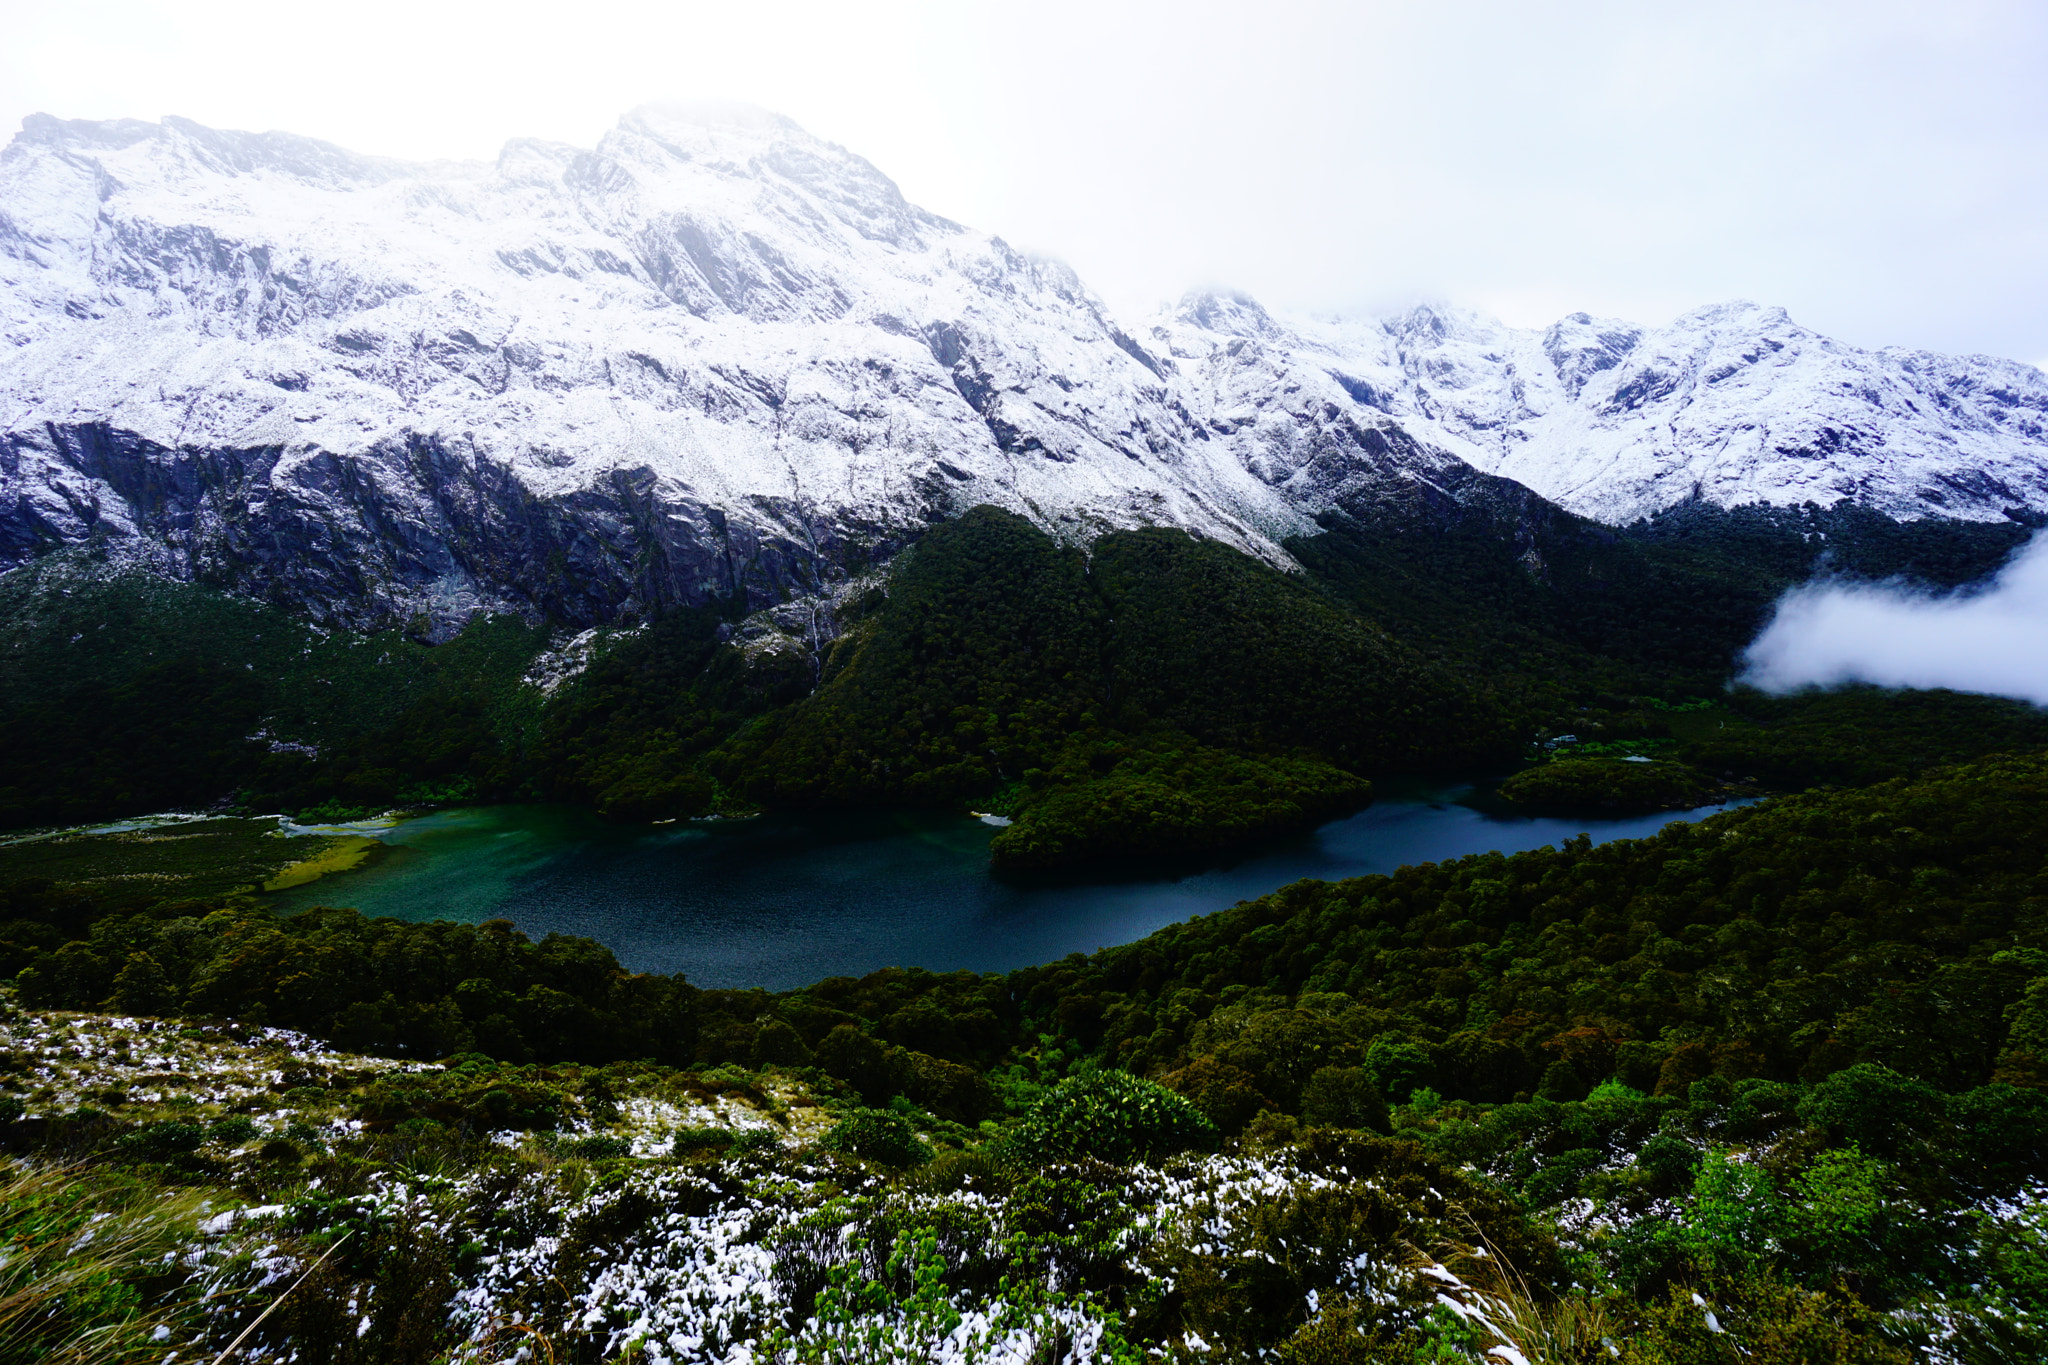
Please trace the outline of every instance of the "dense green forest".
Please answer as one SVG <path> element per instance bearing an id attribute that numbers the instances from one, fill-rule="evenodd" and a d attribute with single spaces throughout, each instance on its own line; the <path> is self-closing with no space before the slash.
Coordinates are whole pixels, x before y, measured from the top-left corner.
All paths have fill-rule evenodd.
<path id="1" fill-rule="evenodd" d="M 1329 524 L 1292 546 L 1296 575 L 1175 532 L 1120 532 L 1075 549 L 986 507 L 949 523 L 829 605 L 831 629 L 799 639 L 719 602 L 580 637 L 495 618 L 444 644 L 325 632 L 246 601 L 55 557 L 0 579 L 0 824 L 73 821 L 224 801 L 222 819 L 105 843 L 84 880 L 61 842 L 0 846 L 0 1184 L 0 1361 L 211 1354 L 277 1304 L 245 1348 L 255 1360 L 347 1362 L 987 1359 L 1344 1362 L 1967 1362 L 2048 1354 L 2048 715 L 1997 698 L 1860 688 L 1777 697 L 1726 687 L 1731 662 L 1786 585 L 1817 569 L 1958 584 L 1994 568 L 2024 528 L 1900 527 L 1859 514 L 1675 515 L 1621 533 L 1566 517 Z M 1434 769 L 1506 778 L 1486 800 L 1567 813 L 1676 807 L 1735 791 L 1771 799 L 1641 840 L 1481 856 L 1337 883 L 1301 883 L 1125 946 L 999 975 L 888 971 L 771 994 L 627 972 L 601 943 L 490 924 L 400 923 L 333 907 L 282 917 L 246 891 L 300 858 L 347 853 L 317 835 L 279 841 L 237 809 L 321 814 L 496 798 L 579 801 L 620 820 L 851 802 L 971 808 L 1012 816 L 992 855 L 1017 874 L 1135 855 L 1194 858 L 1360 804 L 1377 776 Z"/>
<path id="2" fill-rule="evenodd" d="M 714 603 L 579 637 L 574 663 L 562 656 L 566 634 L 497 616 L 431 648 L 399 630 L 368 637 L 325 631 L 254 602 L 95 563 L 89 550 L 62 551 L 0 579 L 0 828 L 71 823 L 166 809 L 316 812 L 328 819 L 451 801 L 565 799 L 629 821 L 785 806 L 884 802 L 987 810 L 1016 819 L 992 855 L 1018 872 L 1134 855 L 1197 857 L 1337 813 L 1368 798 L 1373 777 L 1430 771 L 1505 774 L 1535 758 L 1656 759 L 1656 775 L 1582 767 L 1528 779 L 1520 794 L 1533 807 L 1595 811 L 1679 806 L 1717 792 L 1861 781 L 2048 739 L 2038 712 L 2015 704 L 1945 695 L 1767 698 L 1723 693 L 1731 663 L 1785 587 L 1816 569 L 1957 583 L 1992 570 L 2025 528 L 1893 523 L 1861 513 L 1678 514 L 1621 533 L 1554 512 L 1522 522 L 1483 512 L 1424 526 L 1339 519 L 1288 547 L 1308 572 L 1287 574 L 1221 545 L 1163 529 L 1110 533 L 1083 549 L 1058 544 L 1017 516 L 984 506 L 938 526 L 882 573 L 823 607 L 831 627 L 815 639 L 745 630 L 741 603 Z"/>
<path id="3" fill-rule="evenodd" d="M 1000 976 L 890 972 L 783 994 L 702 991 L 673 979 L 626 975 L 599 944 L 555 936 L 533 945 L 502 921 L 479 926 L 366 919 L 342 909 L 277 918 L 251 897 L 114 900 L 35 881 L 13 884 L 4 928 L 22 1002 L 40 1007 L 166 1007 L 288 1026 L 362 1047 L 433 1056 L 479 1049 L 513 1060 L 808 1063 L 842 1026 L 889 1046 L 984 1070 L 1034 1056 L 1095 1056 L 1146 1076 L 1205 1066 L 1244 1089 L 1243 1104 L 1294 1110 L 1312 1058 L 1344 1059 L 1397 1101 L 1424 1085 L 1452 1100 L 1576 1099 L 1611 1078 L 1650 1093 L 1716 1074 L 1790 1084 L 1870 1061 L 1948 1091 L 2034 1076 L 2044 1060 L 2003 1039 L 2030 1034 L 2048 893 L 2048 757 L 2001 757 L 1856 789 L 1788 796 L 1637 840 L 1468 858 L 1339 883 L 1306 882 L 1103 953 Z"/>
<path id="4" fill-rule="evenodd" d="M 248 897 L 110 902 L 42 882 L 10 889 L 4 930 L 19 1005 L 288 1025 L 362 1051 L 449 1062 L 302 1092 L 368 1126 L 355 1137 L 285 1139 L 256 1169 L 221 1163 L 206 1129 L 97 1110 L 16 1117 L 4 1140 L 18 1150 L 89 1154 L 157 1180 L 275 1182 L 278 1161 L 328 1150 L 291 1179 L 424 1158 L 490 1170 L 489 1132 L 575 1133 L 648 1086 L 766 1096 L 797 1084 L 837 1122 L 816 1148 L 736 1143 L 734 1132 L 677 1133 L 674 1155 L 651 1160 L 580 1138 L 619 1191 L 679 1165 L 864 1190 L 842 1213 L 930 1273 L 867 1268 L 878 1312 L 992 1293 L 1028 1249 L 1071 1257 L 1057 1278 L 1141 1349 L 1213 1343 L 1231 1359 L 1455 1361 L 1494 1338 L 1404 1289 L 1345 1280 L 1343 1258 L 1414 1253 L 1480 1284 L 1470 1256 L 1489 1246 L 1511 1275 L 1488 1282 L 1500 1340 L 1556 1342 L 1594 1322 L 1627 1361 L 2023 1359 L 2048 1344 L 2041 1291 L 2048 1252 L 2048 863 L 2048 756 L 1999 756 L 1857 788 L 1785 797 L 1637 840 L 1468 858 L 1340 883 L 1304 883 L 1121 947 L 1003 975 L 890 971 L 784 992 L 701 990 L 678 978 L 627 974 L 600 944 L 560 937 L 532 944 L 509 925 L 406 924 L 327 909 L 279 919 Z M 1162 1266 L 1106 1248 L 1147 1246 L 1146 1183 L 1182 1161 L 1189 1181 L 1257 1166 L 1269 1203 L 1240 1206 L 1228 1233 L 1252 1248 Z M 427 1255 L 451 1294 L 486 1270 L 388 1230 L 334 1293 L 355 1293 Z M 981 1218 L 1054 1220 L 1001 1255 L 957 1221 Z M 822 1271 L 797 1316 L 846 1307 Z M 11 1114 L 24 1115 L 26 1063 L 16 1059 Z M 1539 1324 L 1516 1337 L 1497 1317 L 1513 1308 Z M 435 1358 L 432 1334 L 397 1360 Z"/>

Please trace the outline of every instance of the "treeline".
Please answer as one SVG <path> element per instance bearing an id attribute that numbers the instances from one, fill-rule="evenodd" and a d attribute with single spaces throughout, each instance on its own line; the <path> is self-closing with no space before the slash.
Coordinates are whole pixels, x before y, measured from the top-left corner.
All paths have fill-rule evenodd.
<path id="1" fill-rule="evenodd" d="M 1859 686 L 1774 697 L 1751 689 L 1738 689 L 1730 696 L 1725 714 L 1692 726 L 1676 755 L 1704 772 L 1752 777 L 1779 789 L 1822 785 L 1857 786 L 1967 760 L 1987 753 L 2036 751 L 2048 747 L 2048 710 L 2011 700 L 1942 690 L 1904 690 Z"/>
<path id="2" fill-rule="evenodd" d="M 2001 756 L 1857 789 L 1786 797 L 1637 840 L 1468 858 L 1337 883 L 1306 882 L 1125 946 L 1005 974 L 886 971 L 785 992 L 701 990 L 675 977 L 634 975 L 586 939 L 527 940 L 508 925 L 405 924 L 326 909 L 282 919 L 245 900 L 165 903 L 131 914 L 43 884 L 9 890 L 0 932 L 22 1004 L 228 1018 L 303 1028 L 349 1046 L 452 1061 L 442 1074 L 388 1077 L 348 1101 L 390 1143 L 455 1142 L 601 1112 L 647 1061 L 686 1067 L 700 1090 L 757 1087 L 764 1069 L 796 1072 L 817 1094 L 863 1105 L 841 1137 L 855 1152 L 897 1167 L 929 1161 L 926 1138 L 968 1148 L 933 1169 L 972 1174 L 977 1197 L 1034 1198 L 1046 1162 L 1076 1162 L 1115 1208 L 1115 1160 L 1180 1147 L 1236 1140 L 1246 1154 L 1341 1149 L 1449 1172 L 1510 1226 L 1548 1209 L 1571 1231 L 1573 1278 L 1601 1285 L 1608 1308 L 1683 1359 L 1721 1359 L 1690 1296 L 1699 1292 L 1760 1358 L 1899 1360 L 1929 1341 L 2020 1359 L 2038 1343 L 2039 1242 L 1997 1212 L 2048 1173 L 2048 755 Z M 1273 1233 L 1273 1302 L 1300 1303 L 1295 1234 Z M 1564 1279 L 1540 1238 L 1511 1248 L 1519 1272 Z M 1291 1309 L 1258 1339 L 1274 1346 L 1303 1320 Z M 1171 1103 L 1118 1073 L 1150 1078 L 1181 1098 Z"/>
<path id="3" fill-rule="evenodd" d="M 587 666 L 549 693 L 528 683 L 551 633 L 498 617 L 434 647 L 396 631 L 364 638 L 326 631 L 212 589 L 122 574 L 67 550 L 0 580 L 0 828 L 217 804 L 341 817 L 407 804 L 530 799 L 577 801 L 618 819 L 663 819 L 778 805 L 890 802 L 990 809 L 1017 818 L 996 854 L 1020 870 L 1125 854 L 1196 855 L 1342 811 L 1378 773 L 1513 767 L 1539 732 L 1676 737 L 1708 778 L 1756 777 L 1768 786 L 1864 780 L 2047 740 L 2038 712 L 2004 702 L 1737 698 L 1713 735 L 1679 731 L 1648 703 L 1719 694 L 1732 659 L 1782 590 L 1822 559 L 1842 569 L 1948 578 L 1992 568 L 2017 528 L 1898 526 L 1867 514 L 1693 514 L 1620 533 L 1555 511 L 1517 517 L 1480 510 L 1424 526 L 1331 518 L 1324 534 L 1290 543 L 1308 574 L 1286 574 L 1229 548 L 1166 529 L 1110 533 L 1084 550 L 1060 545 L 1016 515 L 985 506 L 931 529 L 871 590 L 838 608 L 837 636 L 820 655 L 807 640 L 735 646 L 742 603 L 713 601 L 597 638 Z"/>
<path id="4" fill-rule="evenodd" d="M 919 1134 L 1000 1155 L 1044 1144 L 1047 1113 L 1090 1115 L 1103 1071 L 1150 1078 L 1186 1104 L 1161 1109 L 1142 1087 L 1121 1098 L 1179 1133 L 1264 1151 L 1335 1141 L 1330 1130 L 1389 1133 L 1534 1212 L 1590 1199 L 1614 1230 L 1585 1244 L 1630 1314 L 1703 1290 L 1758 1333 L 1805 1323 L 1831 1341 L 1962 1330 L 1995 1356 L 2026 1335 L 2003 1308 L 1919 1324 L 1919 1301 L 2020 1303 L 2039 1256 L 1983 1212 L 2048 1177 L 2048 756 L 2002 756 L 1857 789 L 1785 797 L 1636 840 L 1467 858 L 1337 883 L 1306 882 L 1120 947 L 1000 975 L 891 970 L 781 992 L 698 989 L 680 978 L 628 973 L 600 944 L 555 935 L 534 944 L 507 925 L 410 924 L 324 909 L 281 919 L 248 899 L 165 903 L 130 913 L 42 883 L 8 890 L 0 939 L 20 1004 L 232 1019 L 300 1028 L 353 1048 L 456 1063 L 442 1076 L 391 1078 L 362 1097 L 359 1114 L 382 1130 L 431 1119 L 461 1132 L 550 1127 L 607 1104 L 608 1084 L 652 1063 L 688 1068 L 703 1089 L 757 1086 L 762 1069 L 795 1072 L 817 1093 L 865 1106 L 860 1151 L 910 1165 L 928 1158 Z"/>
<path id="5" fill-rule="evenodd" d="M 502 617 L 478 621 L 451 642 L 431 647 L 397 630 L 364 637 L 319 628 L 273 608 L 203 586 L 181 585 L 95 563 L 85 551 L 63 551 L 0 578 L 0 779 L 0 828 L 86 821 L 154 811 L 204 809 L 237 797 L 269 810 L 432 803 L 520 789 L 524 743 L 542 708 L 542 696 L 520 680 L 548 633 Z"/>
<path id="6" fill-rule="evenodd" d="M 1778 697 L 1739 687 L 1717 702 L 1700 699 L 1676 706 L 1655 702 L 1613 710 L 1582 708 L 1571 717 L 1573 740 L 1535 755 L 1537 761 L 1499 785 L 1499 797 L 1525 809 L 1572 815 L 1687 808 L 1715 800 L 1824 785 L 1862 785 L 1999 752 L 2036 752 L 2048 747 L 2048 711 L 2019 701 L 1939 690 L 1902 690 L 1854 686 Z"/>
<path id="7" fill-rule="evenodd" d="M 160 904 L 140 913 L 91 914 L 91 905 L 46 884 L 17 885 L 8 892 L 4 950 L 23 965 L 15 977 L 19 1000 L 33 1007 L 102 1007 L 127 1013 L 234 1018 L 246 1024 L 303 1030 L 354 1050 L 432 1058 L 479 1050 L 509 1061 L 651 1058 L 678 1064 L 692 1059 L 697 991 L 679 978 L 625 973 L 609 950 L 589 939 L 550 935 L 536 945 L 503 920 L 477 926 L 364 918 L 352 910 L 315 909 L 293 917 L 275 917 L 250 898 Z M 52 950 L 22 952 L 37 926 L 55 922 L 80 935 Z"/>
<path id="8" fill-rule="evenodd" d="M 1261 1111 L 1298 1112 L 1319 1072 L 1398 1104 L 1420 1092 L 1480 1103 L 1579 1099 L 1610 1080 L 1651 1095 L 1684 1094 L 1698 1080 L 1812 1082 L 1867 1062 L 1950 1093 L 1990 1084 L 2048 1085 L 2048 757 L 1999 758 L 1858 790 L 1789 797 L 1632 841 L 1473 857 L 1338 883 L 1305 882 L 1115 949 L 997 976 L 888 971 L 785 993 L 702 991 L 678 979 L 627 974 L 601 945 L 554 935 L 534 945 L 506 925 L 409 924 L 327 909 L 282 919 L 247 901 L 160 904 L 142 913 L 106 913 L 56 887 L 15 887 L 1 929 L 25 1004 L 227 1016 L 305 1029 L 355 1047 L 432 1057 L 471 1049 L 510 1060 L 815 1065 L 885 1100 L 893 1048 L 991 1074 L 1057 1075 L 1086 1058 L 1169 1081 L 1230 1131 Z"/>
<path id="9" fill-rule="evenodd" d="M 1330 592 L 1406 642 L 1427 650 L 1529 708 L 1554 709 L 1576 693 L 1675 695 L 1718 689 L 1785 589 L 1820 573 L 1874 581 L 1900 578 L 1948 590 L 1990 576 L 2029 537 L 2032 528 L 2020 523 L 1898 522 L 1856 506 L 1720 509 L 1701 503 L 1677 508 L 1625 529 L 1589 522 L 1533 498 L 1517 504 L 1438 507 L 1421 517 L 1390 509 L 1370 518 L 1334 513 L 1322 517 L 1322 533 L 1289 541 L 1288 549 Z"/>
<path id="10" fill-rule="evenodd" d="M 1094 854 L 1196 852 L 1279 827 L 1309 823 L 1364 795 L 1360 772 L 1466 764 L 1515 752 L 1515 723 L 1482 693 L 1346 611 L 1317 589 L 1224 547 L 1170 531 L 1119 532 L 1099 539 L 1087 554 L 1059 546 L 1020 517 L 986 507 L 933 530 L 893 573 L 886 597 L 835 646 L 815 695 L 744 732 L 709 761 L 729 786 L 764 804 L 994 801 L 1020 821 L 998 844 L 997 858 L 1025 868 Z"/>

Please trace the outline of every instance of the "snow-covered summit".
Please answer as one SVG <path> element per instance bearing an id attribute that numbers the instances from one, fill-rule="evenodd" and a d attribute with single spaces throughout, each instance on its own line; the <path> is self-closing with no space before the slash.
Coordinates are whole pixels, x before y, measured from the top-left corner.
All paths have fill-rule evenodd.
<path id="1" fill-rule="evenodd" d="M 1287 343 L 1297 355 L 1320 358 L 1352 379 L 1349 390 L 1396 421 L 1420 443 L 1454 454 L 1479 470 L 1509 478 L 1585 517 L 1621 524 L 1693 499 L 1720 506 L 1855 502 L 1899 518 L 2000 519 L 2008 508 L 2048 509 L 2048 375 L 2029 365 L 1984 356 L 1954 357 L 1894 349 L 1864 351 L 1797 325 L 1781 308 L 1735 302 L 1694 310 L 1660 330 L 1576 313 L 1543 330 L 1514 328 L 1465 311 L 1426 307 L 1374 323 L 1290 323 Z"/>
<path id="2" fill-rule="evenodd" d="M 1160 367 L 1067 271 L 915 208 L 869 163 L 760 110 L 637 109 L 589 151 L 518 140 L 493 163 L 393 163 L 287 135 L 220 133 L 184 121 L 92 123 L 33 118 L 0 160 L 0 556 L 10 562 L 97 531 L 149 549 L 178 572 L 212 564 L 327 616 L 420 611 L 451 624 L 479 606 L 507 606 L 589 621 L 654 602 L 742 590 L 771 596 L 813 582 L 852 547 L 880 554 L 950 507 L 995 501 L 1070 533 L 1146 523 L 1180 524 L 1275 558 L 1274 538 L 1309 524 L 1296 509 L 1196 435 Z"/>
<path id="3" fill-rule="evenodd" d="M 1126 330 L 1068 269 L 916 208 L 871 164 L 775 115 L 736 105 L 636 109 L 589 150 L 516 139 L 491 163 L 404 163 L 282 133 L 224 133 L 189 122 L 27 120 L 0 163 L 0 566 L 96 535 L 181 574 L 204 572 L 343 623 L 422 617 L 441 634 L 481 607 L 594 624 L 664 602 L 821 589 L 957 508 L 992 501 L 1077 538 L 1115 526 L 1178 525 L 1284 563 L 1279 542 L 1331 508 L 1446 504 L 1511 479 L 1584 514 L 1621 522 L 1679 501 L 1862 501 L 1898 516 L 1998 517 L 2006 506 L 2048 507 L 2048 378 L 2013 362 L 1848 349 L 1750 304 L 1707 309 L 1655 331 L 1576 315 L 1544 331 L 1518 330 L 1447 308 L 1350 323 L 1285 317 L 1233 293 L 1195 293 L 1145 327 Z"/>

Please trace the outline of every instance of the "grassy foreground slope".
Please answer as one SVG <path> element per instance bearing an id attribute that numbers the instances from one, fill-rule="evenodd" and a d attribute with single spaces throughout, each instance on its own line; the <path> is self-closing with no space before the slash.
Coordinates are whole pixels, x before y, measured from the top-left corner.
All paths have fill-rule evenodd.
<path id="1" fill-rule="evenodd" d="M 508 926 L 411 925 L 322 910 L 282 920 L 237 897 L 97 912 L 60 888 L 15 887 L 4 934 L 18 975 L 5 1141 L 20 1154 L 84 1159 L 91 1179 L 224 1189 L 266 1213 L 205 1235 L 200 1273 L 171 1283 L 128 1271 L 139 1304 L 238 1287 L 252 1317 L 258 1283 L 356 1232 L 265 1350 L 317 1360 L 427 1360 L 543 1335 L 559 1360 L 718 1358 L 743 1341 L 795 1360 L 930 1356 L 965 1323 L 961 1358 L 1089 1358 L 1156 1349 L 1176 1359 L 1475 1360 L 1505 1344 L 1535 1359 L 1653 1361 L 2031 1359 L 2048 1335 L 2048 756 L 2000 756 L 1853 790 L 1791 796 L 1635 841 L 1471 858 L 1339 883 L 1304 883 L 1126 946 L 1000 976 L 890 971 L 783 992 L 702 991 L 677 978 L 632 976 L 587 940 L 528 942 Z M 275 1025 L 413 1063 L 316 1080 L 308 1063 L 264 1062 L 278 1089 L 240 1097 L 170 1056 L 112 1076 L 123 1048 L 47 1011 L 100 1007 L 150 1019 L 227 1018 L 253 1048 Z M 143 1022 L 125 1055 L 178 1046 L 179 1025 Z M 356 1348 L 323 1327 L 343 1303 L 370 1323 Z M 687 1117 L 722 1095 L 763 1116 Z M 71 941 L 39 948 L 60 914 Z"/>

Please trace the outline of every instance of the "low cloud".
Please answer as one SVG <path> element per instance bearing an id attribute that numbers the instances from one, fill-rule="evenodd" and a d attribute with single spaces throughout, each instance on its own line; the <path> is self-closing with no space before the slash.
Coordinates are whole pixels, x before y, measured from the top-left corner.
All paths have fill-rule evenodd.
<path id="1" fill-rule="evenodd" d="M 1773 619 L 1747 651 L 1744 681 L 1769 691 L 1857 682 L 1904 687 L 1952 689 L 2009 696 L 2048 706 L 2048 535 L 2037 536 L 1988 584 L 1977 590 L 1939 596 L 1894 585 L 1812 584 L 1791 591 L 1780 603 Z"/>

